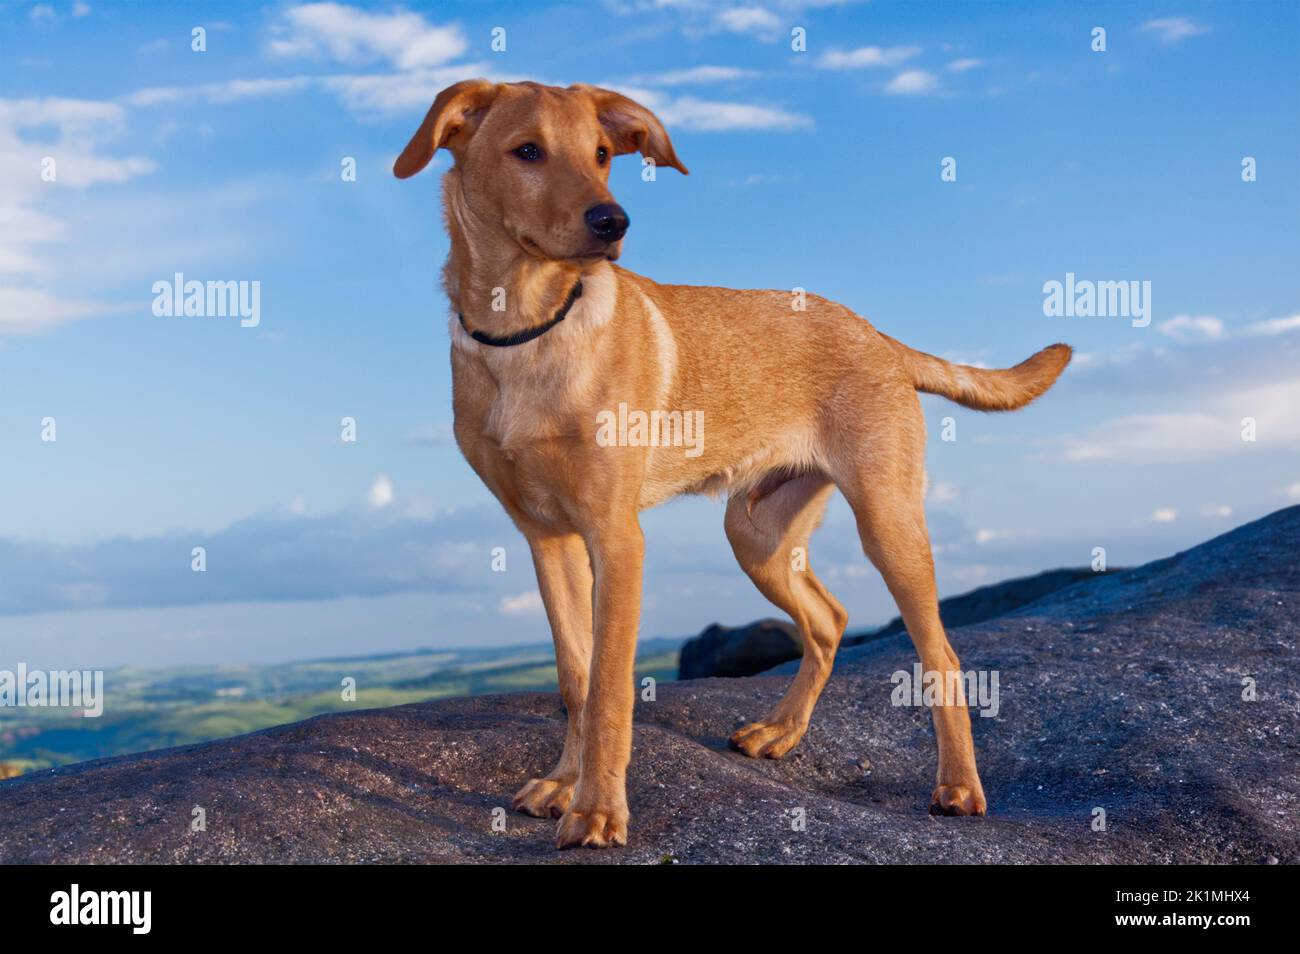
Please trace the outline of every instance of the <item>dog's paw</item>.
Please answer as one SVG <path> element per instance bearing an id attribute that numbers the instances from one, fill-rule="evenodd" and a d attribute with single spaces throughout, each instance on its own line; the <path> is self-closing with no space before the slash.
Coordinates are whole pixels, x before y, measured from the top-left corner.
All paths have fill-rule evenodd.
<path id="1" fill-rule="evenodd" d="M 549 817 L 558 818 L 567 810 L 574 792 L 574 780 L 570 779 L 533 778 L 515 794 L 512 801 L 512 806 L 514 810 L 530 816 L 541 818 Z"/>
<path id="2" fill-rule="evenodd" d="M 729 742 L 732 747 L 752 758 L 762 758 L 779 759 L 793 749 L 803 737 L 806 727 L 783 722 L 760 721 L 745 726 L 737 730 L 730 737 Z"/>
<path id="3" fill-rule="evenodd" d="M 971 786 L 959 785 L 938 785 L 932 794 L 929 813 L 933 815 L 956 816 L 986 815 L 987 805 L 984 794 L 979 786 Z"/>
<path id="4" fill-rule="evenodd" d="M 599 810 L 595 809 L 590 811 L 568 811 L 563 814 L 557 828 L 556 847 L 561 850 L 578 847 L 601 848 L 623 846 L 627 843 L 628 813 L 626 809 Z"/>

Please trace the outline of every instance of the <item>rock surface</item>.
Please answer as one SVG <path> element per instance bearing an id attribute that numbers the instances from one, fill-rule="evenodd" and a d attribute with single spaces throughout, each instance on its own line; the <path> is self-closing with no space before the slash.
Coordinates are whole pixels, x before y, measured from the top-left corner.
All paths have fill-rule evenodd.
<path id="1" fill-rule="evenodd" d="M 684 680 L 712 677 L 740 677 L 764 672 L 784 662 L 799 658 L 802 653 L 802 643 L 796 626 L 788 620 L 766 619 L 738 627 L 727 627 L 713 623 L 699 635 L 681 644 L 677 679 Z"/>
<path id="2" fill-rule="evenodd" d="M 660 685 L 656 702 L 639 701 L 629 791 L 634 823 L 627 849 L 553 852 L 554 823 L 508 813 L 510 795 L 528 777 L 546 772 L 560 750 L 565 727 L 556 696 L 535 694 L 480 697 L 326 716 L 237 738 L 81 765 L 0 783 L 0 862 L 766 862 L 1300 862 L 1300 512 L 1292 507 L 1172 558 L 1060 590 L 1022 610 L 952 633 L 965 668 L 999 672 L 1000 714 L 971 720 L 991 814 L 985 818 L 936 818 L 925 814 L 936 758 L 928 711 L 891 705 L 890 674 L 915 662 L 905 635 L 884 638 L 843 652 L 805 740 L 782 762 L 752 761 L 725 748 L 732 729 L 764 713 L 786 687 L 787 673 Z M 195 806 L 206 812 L 206 832 L 190 831 Z M 1257 701 L 1242 701 L 1244 679 L 1256 685 Z M 805 831 L 791 830 L 792 810 L 806 817 Z M 493 831 L 494 810 L 504 810 L 505 831 Z M 1097 808 L 1105 811 L 1106 831 L 1092 829 Z"/>

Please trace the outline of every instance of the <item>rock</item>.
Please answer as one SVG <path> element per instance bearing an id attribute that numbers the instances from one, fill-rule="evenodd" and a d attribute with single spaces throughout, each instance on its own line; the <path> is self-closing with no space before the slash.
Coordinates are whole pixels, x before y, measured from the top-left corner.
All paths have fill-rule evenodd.
<path id="1" fill-rule="evenodd" d="M 659 685 L 656 702 L 638 701 L 629 791 L 633 830 L 624 850 L 554 852 L 554 822 L 509 813 L 510 796 L 526 779 L 547 772 L 561 748 L 565 725 L 556 696 L 547 694 L 483 696 L 327 716 L 207 744 L 88 763 L 0 782 L 0 862 L 396 862 L 691 863 L 876 862 L 1297 863 L 1300 857 L 1300 507 L 1293 506 L 1172 558 L 1057 591 L 1004 617 L 956 630 L 954 642 L 966 669 L 999 672 L 1000 714 L 971 720 L 990 812 L 987 818 L 938 818 L 925 814 L 935 768 L 934 736 L 926 709 L 892 706 L 890 674 L 913 666 L 913 650 L 901 633 L 844 650 L 803 743 L 784 761 L 754 761 L 726 748 L 726 737 L 737 725 L 763 715 L 786 687 L 790 672 Z M 206 831 L 191 831 L 196 807 L 204 809 Z M 791 827 L 802 811 L 806 830 Z M 1253 683 L 1256 702 L 1242 698 Z"/>
<path id="2" fill-rule="evenodd" d="M 802 644 L 796 627 L 791 622 L 775 619 L 764 619 L 741 627 L 729 628 L 716 623 L 709 626 L 698 636 L 684 643 L 680 649 L 678 680 L 684 680 L 711 677 L 740 677 L 762 672 L 802 655 Z"/>

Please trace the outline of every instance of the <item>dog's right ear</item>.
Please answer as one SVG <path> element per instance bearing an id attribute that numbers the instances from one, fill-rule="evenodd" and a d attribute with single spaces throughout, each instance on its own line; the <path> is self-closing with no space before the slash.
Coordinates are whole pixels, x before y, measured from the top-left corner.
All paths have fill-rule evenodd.
<path id="1" fill-rule="evenodd" d="M 441 91 L 436 97 L 423 122 L 394 164 L 393 171 L 396 178 L 405 179 L 421 171 L 431 160 L 437 149 L 445 147 L 456 153 L 468 140 L 497 95 L 498 85 L 483 79 L 473 79 L 459 82 Z"/>
<path id="2" fill-rule="evenodd" d="M 678 158 L 668 134 L 660 120 L 650 110 L 631 99 L 614 91 L 585 84 L 573 84 L 568 89 L 588 94 L 596 109 L 597 117 L 611 139 L 615 156 L 637 151 L 661 166 L 675 168 L 685 176 L 689 171 Z"/>

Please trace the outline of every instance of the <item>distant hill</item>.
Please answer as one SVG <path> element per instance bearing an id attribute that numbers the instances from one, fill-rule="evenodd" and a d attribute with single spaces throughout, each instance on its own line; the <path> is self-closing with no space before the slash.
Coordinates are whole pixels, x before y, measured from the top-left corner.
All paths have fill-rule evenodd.
<path id="1" fill-rule="evenodd" d="M 554 654 L 549 642 L 538 645 L 483 649 L 426 650 L 247 667 L 188 667 L 169 669 L 123 668 L 105 671 L 105 714 L 92 720 L 58 709 L 0 708 L 0 778 L 65 764 L 211 740 L 301 720 L 325 712 L 354 710 L 461 696 L 525 690 L 548 691 L 556 688 Z M 679 639 L 644 639 L 638 650 L 638 673 L 666 681 L 674 678 Z M 344 702 L 341 689 L 344 677 L 356 680 L 356 702 Z"/>

